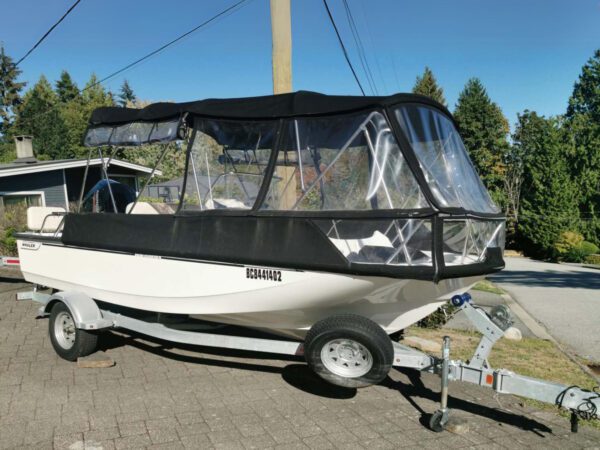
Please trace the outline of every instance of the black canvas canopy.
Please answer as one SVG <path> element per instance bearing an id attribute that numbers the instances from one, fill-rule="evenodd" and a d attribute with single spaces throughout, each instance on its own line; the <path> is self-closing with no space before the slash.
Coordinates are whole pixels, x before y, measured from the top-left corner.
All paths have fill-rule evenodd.
<path id="1" fill-rule="evenodd" d="M 437 108 L 447 112 L 443 106 L 427 97 L 414 94 L 396 94 L 389 96 L 349 96 L 329 95 L 306 91 L 300 91 L 292 93 L 253 97 L 222 99 L 209 99 L 180 103 L 155 103 L 141 109 L 137 109 L 118 107 L 103 107 L 95 110 L 90 119 L 90 126 L 107 125 L 115 125 L 140 121 L 165 121 L 182 116 L 186 113 L 194 115 L 227 119 L 268 119 L 307 116 L 313 116 L 339 114 L 368 109 L 381 108 L 400 103 L 411 102 L 431 104 Z"/>
<path id="2" fill-rule="evenodd" d="M 250 264 L 366 275 L 432 280 L 486 274 L 503 267 L 504 215 L 491 199 L 470 160 L 450 112 L 444 106 L 424 96 L 408 94 L 385 96 L 334 96 L 302 91 L 293 93 L 259 97 L 205 100 L 182 103 L 155 103 L 141 109 L 106 107 L 93 111 L 85 139 L 85 146 L 133 146 L 188 138 L 185 167 L 178 201 L 165 216 L 134 212 L 134 203 L 127 214 L 102 215 L 68 214 L 62 237 L 64 245 L 235 264 Z"/>

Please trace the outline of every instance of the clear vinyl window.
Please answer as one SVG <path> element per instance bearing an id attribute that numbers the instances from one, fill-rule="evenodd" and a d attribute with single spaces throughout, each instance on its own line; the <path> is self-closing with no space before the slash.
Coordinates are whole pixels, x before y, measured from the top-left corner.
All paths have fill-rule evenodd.
<path id="1" fill-rule="evenodd" d="M 195 135 L 189 156 L 185 193 L 182 206 L 183 210 L 251 209 L 257 198 L 274 144 L 277 126 L 277 122 L 255 122 L 197 119 L 195 125 Z"/>
<path id="2" fill-rule="evenodd" d="M 448 117 L 432 108 L 420 105 L 402 105 L 395 110 L 396 117 L 401 127 L 412 147 L 429 186 L 439 204 L 445 207 L 461 207 L 467 210 L 486 213 L 496 213 L 501 211 L 492 200 L 474 168 L 456 128 Z"/>
<path id="3" fill-rule="evenodd" d="M 503 252 L 505 244 L 505 221 L 499 221 L 468 219 L 443 219 L 443 242 L 444 264 L 447 266 L 452 266 L 473 264 L 483 262 L 488 248 L 500 248 Z"/>
<path id="4" fill-rule="evenodd" d="M 416 209 L 429 207 L 412 173 L 383 114 L 378 111 L 347 116 L 290 120 L 286 126 L 270 190 L 263 209 L 310 211 L 339 210 Z"/>
<path id="5" fill-rule="evenodd" d="M 103 125 L 89 128 L 86 133 L 84 140 L 84 146 L 91 146 L 112 145 L 135 146 L 151 143 L 168 142 L 177 138 L 179 126 L 179 118 L 170 120 L 158 122 L 133 122 L 121 125 L 109 126 L 111 125 Z"/>
<path id="6" fill-rule="evenodd" d="M 329 220 L 314 220 L 314 222 L 344 256 L 351 262 L 361 264 L 378 264 L 400 266 L 432 266 L 433 262 L 432 245 L 432 222 L 428 219 L 379 219 L 373 220 L 331 219 Z"/>

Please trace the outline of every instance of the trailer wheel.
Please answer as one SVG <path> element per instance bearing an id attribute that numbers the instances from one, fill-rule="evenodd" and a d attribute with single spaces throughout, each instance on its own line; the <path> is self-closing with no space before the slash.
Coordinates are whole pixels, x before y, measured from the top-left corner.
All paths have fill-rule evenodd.
<path id="1" fill-rule="evenodd" d="M 314 324 L 307 334 L 305 340 L 305 358 L 310 368 L 323 379 L 335 385 L 344 387 L 359 388 L 379 383 L 386 377 L 392 365 L 394 354 L 393 345 L 390 339 L 380 326 L 368 319 L 361 316 L 349 314 L 342 314 L 329 317 Z"/>
<path id="2" fill-rule="evenodd" d="M 81 329 L 76 328 L 72 314 L 68 307 L 62 302 L 57 302 L 52 308 L 49 321 L 49 332 L 51 341 L 54 349 L 60 357 L 69 361 L 76 361 L 78 357 L 87 356 L 95 351 L 97 345 L 98 335 Z"/>

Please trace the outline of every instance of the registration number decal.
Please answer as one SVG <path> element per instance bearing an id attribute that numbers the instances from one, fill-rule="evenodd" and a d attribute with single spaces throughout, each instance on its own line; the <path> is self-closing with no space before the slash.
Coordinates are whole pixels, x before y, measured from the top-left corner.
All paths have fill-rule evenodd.
<path id="1" fill-rule="evenodd" d="M 276 270 L 259 268 L 247 267 L 246 270 L 246 278 L 249 279 L 262 280 L 280 282 L 282 281 L 282 273 L 280 270 Z"/>

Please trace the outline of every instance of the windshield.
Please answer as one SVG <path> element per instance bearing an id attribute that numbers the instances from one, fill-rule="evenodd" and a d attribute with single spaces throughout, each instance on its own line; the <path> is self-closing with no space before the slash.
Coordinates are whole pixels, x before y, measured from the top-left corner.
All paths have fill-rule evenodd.
<path id="1" fill-rule="evenodd" d="M 442 207 L 457 207 L 476 212 L 489 213 L 497 213 L 501 210 L 492 200 L 470 161 L 467 152 L 461 139 L 451 120 L 443 114 L 430 107 L 419 105 L 402 105 L 395 110 L 396 117 L 416 155 L 427 182 L 435 198 Z"/>
<path id="2" fill-rule="evenodd" d="M 263 209 L 310 211 L 343 210 L 421 209 L 429 206 L 408 164 L 384 115 L 379 112 L 372 112 L 334 117 L 294 119 L 288 122 L 283 133 L 282 145 L 278 155 L 275 173 L 266 203 L 262 205 Z"/>

